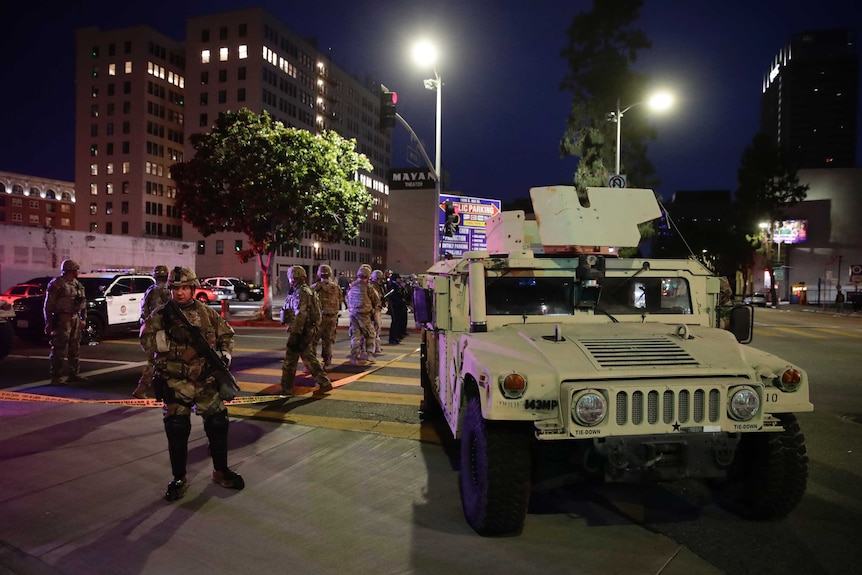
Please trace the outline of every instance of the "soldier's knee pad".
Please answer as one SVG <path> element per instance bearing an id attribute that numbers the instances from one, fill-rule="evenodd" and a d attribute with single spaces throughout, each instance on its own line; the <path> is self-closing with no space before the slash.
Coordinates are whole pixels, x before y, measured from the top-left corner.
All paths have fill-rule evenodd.
<path id="1" fill-rule="evenodd" d="M 174 415 L 164 418 L 164 425 L 166 433 L 169 438 L 188 438 L 191 430 L 191 422 L 190 417 L 178 415 Z"/>

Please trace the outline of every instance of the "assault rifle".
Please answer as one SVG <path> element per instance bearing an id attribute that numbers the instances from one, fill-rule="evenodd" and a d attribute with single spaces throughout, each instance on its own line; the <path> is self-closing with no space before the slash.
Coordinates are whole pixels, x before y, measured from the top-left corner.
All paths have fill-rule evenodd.
<path id="1" fill-rule="evenodd" d="M 219 397 L 225 401 L 230 401 L 235 398 L 240 389 L 234 376 L 229 370 L 222 359 L 210 346 L 198 327 L 191 323 L 173 299 L 169 299 L 164 307 L 164 316 L 169 323 L 185 328 L 189 335 L 189 344 L 199 356 L 203 358 L 208 370 L 214 377 L 217 384 Z"/>

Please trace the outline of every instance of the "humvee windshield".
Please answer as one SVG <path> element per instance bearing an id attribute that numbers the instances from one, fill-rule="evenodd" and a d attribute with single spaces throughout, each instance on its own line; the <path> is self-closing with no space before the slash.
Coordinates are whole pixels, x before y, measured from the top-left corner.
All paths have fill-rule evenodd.
<path id="1" fill-rule="evenodd" d="M 486 314 L 491 315 L 574 315 L 578 297 L 589 297 L 586 293 L 581 294 L 574 277 L 528 277 L 506 276 L 497 278 L 489 278 L 486 287 Z M 599 280 L 601 290 L 596 309 L 614 315 L 637 314 L 692 314 L 688 282 L 682 278 L 641 277 L 629 278 L 605 278 Z M 588 306 L 579 305 L 576 307 L 592 307 L 592 301 Z"/>

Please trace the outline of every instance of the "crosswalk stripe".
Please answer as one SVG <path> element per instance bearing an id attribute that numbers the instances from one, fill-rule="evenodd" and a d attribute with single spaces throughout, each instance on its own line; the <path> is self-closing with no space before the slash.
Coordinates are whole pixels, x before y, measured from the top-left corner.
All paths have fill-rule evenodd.
<path id="1" fill-rule="evenodd" d="M 814 328 L 818 331 L 836 335 L 854 338 L 862 338 L 862 334 L 858 334 L 834 329 L 826 328 Z"/>
<path id="2" fill-rule="evenodd" d="M 373 374 L 362 378 L 361 381 L 368 383 L 376 383 L 400 385 L 418 386 L 420 385 L 419 378 L 419 371 L 417 367 L 415 377 L 388 376 L 374 375 Z"/>
<path id="3" fill-rule="evenodd" d="M 813 333 L 809 331 L 787 327 L 774 327 L 773 329 L 783 332 L 791 333 L 792 334 L 810 338 L 819 339 L 826 339 L 826 335 L 820 335 Z"/>

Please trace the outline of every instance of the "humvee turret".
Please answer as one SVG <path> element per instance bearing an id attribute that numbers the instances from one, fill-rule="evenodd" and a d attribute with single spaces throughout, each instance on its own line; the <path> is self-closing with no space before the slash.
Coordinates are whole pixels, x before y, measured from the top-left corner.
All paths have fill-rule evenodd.
<path id="1" fill-rule="evenodd" d="M 752 335 L 753 307 L 719 305 L 723 282 L 695 259 L 620 258 L 615 249 L 639 244 L 638 225 L 661 215 L 652 190 L 589 188 L 587 205 L 582 205 L 573 187 L 531 188 L 535 220 L 527 220 L 524 211 L 504 212 L 486 222 L 487 251 L 466 252 L 461 258 L 441 261 L 420 277 L 414 293 L 414 317 L 422 329 L 421 370 L 425 416 L 442 415 L 461 448 L 460 486 L 463 510 L 468 523 L 481 535 L 507 535 L 520 533 L 528 506 L 535 455 L 547 445 L 562 450 L 575 477 L 615 482 L 704 478 L 741 513 L 752 518 L 775 518 L 795 508 L 806 488 L 808 463 L 804 440 L 794 413 L 812 411 L 806 371 L 789 362 L 746 345 Z"/>

